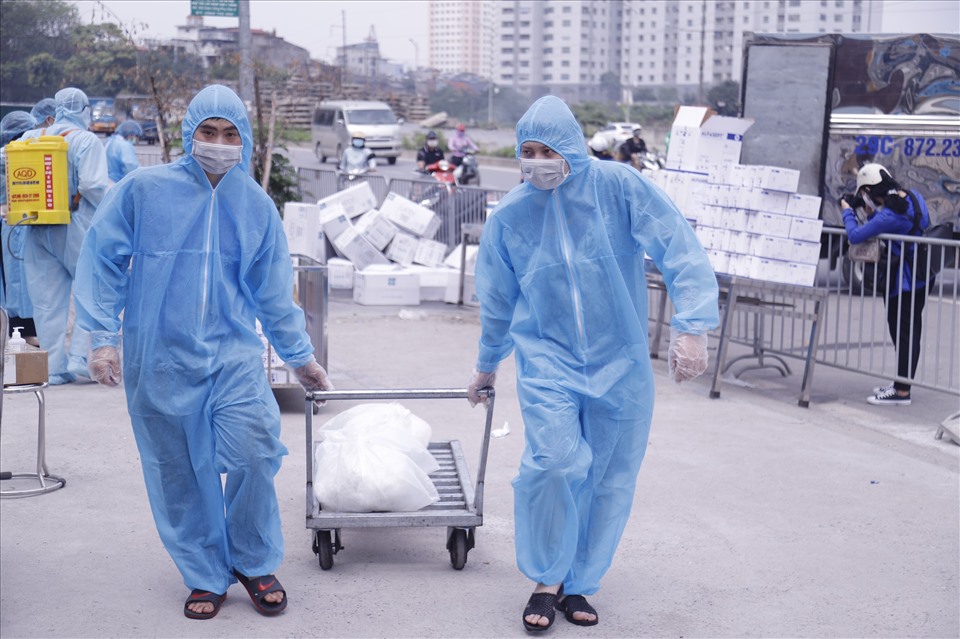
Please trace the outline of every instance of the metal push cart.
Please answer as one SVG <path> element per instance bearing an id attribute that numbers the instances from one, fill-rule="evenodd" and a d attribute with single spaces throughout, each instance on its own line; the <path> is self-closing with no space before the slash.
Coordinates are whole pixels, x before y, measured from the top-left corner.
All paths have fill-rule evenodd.
<path id="1" fill-rule="evenodd" d="M 480 392 L 488 398 L 480 457 L 474 487 L 467 469 L 464 455 L 458 440 L 430 442 L 428 448 L 441 467 L 429 476 L 441 497 L 439 502 L 417 511 L 359 513 L 326 511 L 314 496 L 313 483 L 314 474 L 313 415 L 313 401 L 362 400 L 467 399 L 467 391 L 462 389 L 419 389 L 415 390 L 356 390 L 307 392 L 306 397 L 306 527 L 313 530 L 313 549 L 323 570 L 333 568 L 333 555 L 342 549 L 340 530 L 344 528 L 409 527 L 447 526 L 446 544 L 453 569 L 460 570 L 465 566 L 468 551 L 474 547 L 476 527 L 482 525 L 482 513 L 484 478 L 491 431 L 494 397 L 492 388 Z"/>
<path id="2" fill-rule="evenodd" d="M 297 304 L 304 310 L 307 332 L 315 349 L 314 355 L 318 363 L 326 369 L 328 356 L 327 339 L 327 320 L 329 293 L 327 267 L 306 255 L 295 254 L 291 256 L 299 260 L 299 264 L 294 266 Z M 272 389 L 300 389 L 301 386 L 291 371 L 285 366 L 264 336 L 263 340 L 265 347 L 263 358 L 264 369 Z"/>

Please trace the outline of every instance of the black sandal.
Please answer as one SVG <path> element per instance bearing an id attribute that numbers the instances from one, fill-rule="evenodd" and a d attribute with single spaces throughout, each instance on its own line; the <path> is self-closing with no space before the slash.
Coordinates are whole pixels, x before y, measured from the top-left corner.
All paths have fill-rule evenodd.
<path id="1" fill-rule="evenodd" d="M 598 624 L 599 618 L 597 612 L 587 601 L 583 595 L 569 595 L 556 603 L 557 609 L 564 613 L 565 618 L 571 623 L 580 626 L 592 626 Z M 577 612 L 586 613 L 594 616 L 593 620 L 574 619 L 573 614 Z"/>
<path id="2" fill-rule="evenodd" d="M 264 615 L 269 616 L 278 614 L 286 608 L 288 599 L 285 591 L 273 574 L 253 578 L 247 577 L 234 569 L 233 573 L 241 584 L 245 587 L 257 611 Z M 264 596 L 274 592 L 281 592 L 285 595 L 280 602 L 269 602 L 264 600 Z"/>
<path id="3" fill-rule="evenodd" d="M 187 618 L 204 620 L 214 618 L 220 610 L 222 604 L 226 598 L 226 593 L 222 594 L 218 594 L 200 589 L 193 589 L 190 595 L 185 602 L 184 607 L 184 613 Z M 212 611 L 203 613 L 191 610 L 188 606 L 195 603 L 210 603 L 214 606 Z"/>
<path id="4" fill-rule="evenodd" d="M 535 593 L 531 595 L 522 616 L 524 628 L 529 632 L 541 632 L 550 628 L 554 622 L 555 616 L 554 610 L 558 605 L 558 598 L 562 595 L 563 589 L 562 584 L 557 594 L 547 592 Z M 532 624 L 527 622 L 526 617 L 530 615 L 538 615 L 542 617 L 546 617 L 549 621 L 548 625 Z"/>

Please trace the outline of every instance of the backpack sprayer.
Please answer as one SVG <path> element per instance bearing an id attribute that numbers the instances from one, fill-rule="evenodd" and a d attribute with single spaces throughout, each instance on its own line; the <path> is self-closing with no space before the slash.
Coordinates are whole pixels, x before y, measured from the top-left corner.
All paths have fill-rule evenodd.
<path id="1" fill-rule="evenodd" d="M 68 143 L 62 134 L 12 141 L 4 149 L 6 157 L 7 221 L 8 225 L 61 225 L 70 223 L 71 204 L 69 200 L 67 154 Z"/>

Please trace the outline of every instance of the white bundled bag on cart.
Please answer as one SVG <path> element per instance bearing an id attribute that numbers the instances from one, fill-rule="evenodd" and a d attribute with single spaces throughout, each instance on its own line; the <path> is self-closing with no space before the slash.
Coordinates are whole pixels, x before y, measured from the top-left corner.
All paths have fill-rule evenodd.
<path id="1" fill-rule="evenodd" d="M 337 415 L 320 428 L 314 454 L 314 494 L 323 510 L 335 512 L 401 512 L 414 511 L 439 501 L 439 495 L 428 474 L 439 470 L 439 465 L 428 449 L 431 427 L 401 404 L 380 402 L 355 406 Z"/>

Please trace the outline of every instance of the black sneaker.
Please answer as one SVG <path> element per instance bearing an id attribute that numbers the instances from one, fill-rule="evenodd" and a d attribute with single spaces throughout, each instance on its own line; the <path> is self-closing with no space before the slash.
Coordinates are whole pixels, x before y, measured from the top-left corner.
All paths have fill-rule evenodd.
<path id="1" fill-rule="evenodd" d="M 885 389 L 880 389 L 883 391 L 867 398 L 867 403 L 874 405 L 888 405 L 907 406 L 911 404 L 911 399 L 909 394 L 905 396 L 900 396 L 894 388 L 892 387 Z"/>

